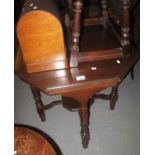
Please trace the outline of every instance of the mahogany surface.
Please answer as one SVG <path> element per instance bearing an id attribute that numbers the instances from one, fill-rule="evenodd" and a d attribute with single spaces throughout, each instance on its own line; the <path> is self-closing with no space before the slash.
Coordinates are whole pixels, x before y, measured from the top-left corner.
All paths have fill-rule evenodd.
<path id="1" fill-rule="evenodd" d="M 121 44 L 118 39 L 114 33 L 110 28 L 105 29 L 104 30 L 102 25 L 97 25 L 93 26 L 85 26 L 81 34 L 82 35 L 80 44 L 79 59 L 80 62 L 85 61 L 103 60 L 108 59 L 120 58 L 123 57 L 123 49 L 121 46 Z"/>
<path id="2" fill-rule="evenodd" d="M 85 86 L 95 85 L 98 83 L 102 83 L 104 84 L 113 82 L 115 83 L 120 82 L 138 58 L 138 54 L 133 54 L 132 56 L 127 59 L 119 59 L 121 63 L 119 64 L 115 61 L 118 59 L 99 61 L 90 62 L 86 62 L 80 63 L 80 64 L 78 68 L 72 68 L 61 70 L 49 71 L 37 73 L 34 73 L 28 74 L 24 68 L 24 64 L 22 64 L 22 60 L 20 66 L 18 63 L 18 68 L 16 68 L 16 73 L 20 78 L 28 83 L 36 86 L 45 93 L 49 95 L 56 94 L 58 94 L 62 92 L 67 91 L 70 89 L 72 90 L 73 89 L 80 86 L 84 87 Z M 78 75 L 85 75 L 86 79 L 87 80 L 79 81 L 76 80 L 76 76 L 80 76 Z M 96 67 L 96 70 L 91 70 L 91 67 Z"/>
<path id="3" fill-rule="evenodd" d="M 56 155 L 56 153 L 52 146 L 50 144 L 46 139 L 36 132 L 27 128 L 23 127 L 15 127 L 14 130 L 14 146 L 15 154 L 18 155 Z"/>
<path id="4" fill-rule="evenodd" d="M 80 45 L 80 52 L 88 51 L 101 50 L 111 49 L 121 47 L 121 45 L 119 41 L 113 32 L 110 28 L 105 29 L 104 30 L 102 25 L 97 25 L 93 26 L 85 26 L 82 30 L 81 34 L 82 34 Z"/>

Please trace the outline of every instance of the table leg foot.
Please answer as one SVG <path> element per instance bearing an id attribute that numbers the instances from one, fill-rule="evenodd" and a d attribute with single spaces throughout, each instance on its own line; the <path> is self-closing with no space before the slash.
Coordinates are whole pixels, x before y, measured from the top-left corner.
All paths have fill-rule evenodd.
<path id="1" fill-rule="evenodd" d="M 86 103 L 88 102 L 85 102 L 85 104 L 80 103 L 80 111 L 79 111 L 81 123 L 81 134 L 82 140 L 83 148 L 87 148 L 88 146 L 89 141 L 90 137 L 89 130 L 88 124 L 89 126 L 89 119 L 88 121 L 89 117 L 89 113 L 88 106 Z"/>
<path id="2" fill-rule="evenodd" d="M 45 114 L 46 113 L 43 112 L 39 113 L 40 118 L 43 123 L 46 119 Z"/>
<path id="3" fill-rule="evenodd" d="M 88 146 L 89 140 L 90 138 L 89 131 L 88 127 L 83 127 L 85 126 L 82 127 L 81 125 L 81 132 L 82 140 L 83 148 L 87 148 Z"/>
<path id="4" fill-rule="evenodd" d="M 115 109 L 116 102 L 118 98 L 118 93 L 117 92 L 118 86 L 114 87 L 112 87 L 112 91 L 110 97 L 110 109 L 113 110 Z"/>

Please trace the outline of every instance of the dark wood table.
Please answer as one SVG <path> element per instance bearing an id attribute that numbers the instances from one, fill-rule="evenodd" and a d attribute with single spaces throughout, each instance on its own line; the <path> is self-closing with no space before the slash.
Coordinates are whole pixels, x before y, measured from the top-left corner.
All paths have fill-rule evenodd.
<path id="1" fill-rule="evenodd" d="M 42 121 L 46 120 L 45 119 L 45 110 L 46 110 L 60 103 L 63 103 L 64 107 L 68 108 L 70 111 L 75 109 L 80 111 L 79 112 L 81 123 L 81 129 L 82 143 L 84 148 L 88 147 L 89 137 L 90 139 L 89 130 L 89 104 L 94 102 L 94 100 L 99 98 L 103 99 L 110 100 L 110 109 L 114 109 L 116 101 L 118 97 L 117 91 L 119 83 L 120 83 L 139 58 L 139 54 L 132 52 L 130 57 L 123 59 L 115 59 L 98 61 L 90 62 L 84 62 L 80 63 L 78 68 L 72 68 L 61 70 L 49 71 L 37 73 L 32 73 L 30 74 L 26 73 L 24 65 L 22 60 L 18 54 L 16 66 L 16 75 L 22 80 L 29 84 L 30 86 L 35 100 L 37 111 Z M 40 91 L 44 92 L 45 94 L 50 96 L 58 94 L 62 95 L 62 101 L 56 101 L 46 105 L 42 104 L 41 98 Z M 100 94 L 96 94 L 109 87 L 113 89 L 109 95 Z"/>
<path id="2" fill-rule="evenodd" d="M 31 129 L 26 127 L 15 127 L 14 130 L 14 154 L 17 155 L 56 155 L 56 153 L 53 147 L 43 136 Z"/>

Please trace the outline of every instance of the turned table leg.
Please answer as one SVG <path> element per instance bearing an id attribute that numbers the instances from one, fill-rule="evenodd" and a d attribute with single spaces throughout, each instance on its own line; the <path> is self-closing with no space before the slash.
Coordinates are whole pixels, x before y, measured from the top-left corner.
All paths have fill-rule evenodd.
<path id="1" fill-rule="evenodd" d="M 70 63 L 70 67 L 76 67 L 78 66 L 79 52 L 79 44 L 80 32 L 81 16 L 82 9 L 83 5 L 83 0 L 75 0 L 74 5 L 74 13 L 72 27 L 71 43 L 71 47 L 70 51 L 71 49 Z"/>
<path id="2" fill-rule="evenodd" d="M 130 0 L 122 0 L 120 1 L 121 3 L 122 16 L 121 27 L 122 39 L 121 43 L 123 47 L 124 56 L 126 57 L 130 56 L 130 39 L 129 35 L 130 29 L 130 19 L 129 14 Z"/>
<path id="3" fill-rule="evenodd" d="M 114 86 L 116 87 L 112 87 L 112 91 L 110 95 L 110 109 L 113 110 L 114 110 L 116 103 L 116 102 L 118 98 L 118 93 L 117 89 L 118 91 L 118 86 Z"/>
<path id="4" fill-rule="evenodd" d="M 108 3 L 107 5 L 108 1 L 107 3 L 108 0 L 101 0 L 101 12 L 103 20 L 102 23 L 104 28 L 107 28 L 108 12 Z"/>
<path id="5" fill-rule="evenodd" d="M 88 124 L 89 126 L 89 111 L 88 104 L 88 100 L 83 100 L 81 101 L 80 102 L 80 107 L 79 112 L 81 123 L 81 134 L 83 147 L 86 148 L 88 147 L 89 140 L 90 138 L 89 129 Z"/>
<path id="6" fill-rule="evenodd" d="M 35 102 L 37 111 L 41 119 L 41 121 L 45 121 L 45 113 L 43 108 L 43 104 L 41 98 L 40 92 L 36 87 L 32 86 L 31 85 L 31 89 Z"/>
<path id="7" fill-rule="evenodd" d="M 80 122 L 81 126 L 81 133 L 83 148 L 87 148 L 88 146 L 89 141 L 90 137 L 89 128 L 89 106 L 93 101 L 92 96 L 103 89 L 103 86 L 101 85 L 97 87 L 96 88 L 92 87 L 85 89 L 87 88 L 80 89 L 66 93 L 62 94 L 66 97 L 71 97 L 79 103 L 79 113 L 81 124 Z"/>

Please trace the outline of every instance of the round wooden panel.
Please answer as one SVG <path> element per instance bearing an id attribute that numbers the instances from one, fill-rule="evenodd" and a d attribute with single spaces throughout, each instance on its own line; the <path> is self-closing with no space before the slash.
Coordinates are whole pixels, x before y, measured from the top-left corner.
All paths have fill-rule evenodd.
<path id="1" fill-rule="evenodd" d="M 37 133 L 27 128 L 21 127 L 15 127 L 14 132 L 14 146 L 15 154 L 18 155 L 56 155 L 56 153 L 52 147 L 48 142 L 47 140 Z"/>

